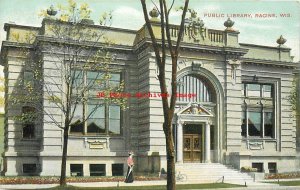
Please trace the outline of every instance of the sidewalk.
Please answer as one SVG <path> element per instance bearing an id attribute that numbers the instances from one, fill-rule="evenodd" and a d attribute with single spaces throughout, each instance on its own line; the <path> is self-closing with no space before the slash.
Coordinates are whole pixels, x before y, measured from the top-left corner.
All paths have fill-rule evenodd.
<path id="1" fill-rule="evenodd" d="M 78 187 L 114 187 L 123 186 L 140 186 L 161 185 L 166 185 L 166 181 L 162 180 L 158 181 L 135 181 L 134 183 L 114 182 L 103 182 L 81 183 L 67 183 L 70 185 Z M 227 188 L 223 188 L 226 190 L 241 190 L 239 189 L 246 190 L 291 190 L 295 190 L 299 189 L 300 190 L 300 186 L 280 186 L 277 184 L 272 184 L 256 182 L 252 182 L 254 183 L 249 183 L 248 182 L 247 187 Z M 18 184 L 16 185 L 0 185 L 0 190 L 13 189 L 34 189 L 38 188 L 40 189 L 45 188 L 49 188 L 57 186 L 59 184 Z M 180 182 L 176 184 L 196 184 L 196 182 Z M 229 181 L 225 183 L 229 183 L 240 184 L 242 183 L 234 183 L 234 181 L 230 182 Z M 213 189 L 208 189 L 211 190 Z"/>

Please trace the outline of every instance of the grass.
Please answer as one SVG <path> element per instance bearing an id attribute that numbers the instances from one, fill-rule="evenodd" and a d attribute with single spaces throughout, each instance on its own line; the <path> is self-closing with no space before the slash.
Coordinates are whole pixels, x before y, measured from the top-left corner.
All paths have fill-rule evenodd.
<path id="1" fill-rule="evenodd" d="M 42 190 L 165 190 L 166 188 L 166 186 L 159 185 L 157 186 L 136 186 L 118 187 L 89 187 L 91 188 L 85 187 L 76 187 L 72 186 L 60 187 L 59 186 L 51 188 L 45 189 Z M 237 185 L 224 183 L 211 183 L 209 184 L 185 184 L 177 185 L 176 188 L 177 190 L 184 189 L 210 189 L 221 188 L 225 188 L 242 187 L 241 185 Z"/>
<path id="2" fill-rule="evenodd" d="M 281 186 L 300 186 L 300 181 L 298 180 L 294 181 L 279 181 L 279 184 L 278 181 L 266 182 L 267 183 L 275 183 L 280 185 Z"/>

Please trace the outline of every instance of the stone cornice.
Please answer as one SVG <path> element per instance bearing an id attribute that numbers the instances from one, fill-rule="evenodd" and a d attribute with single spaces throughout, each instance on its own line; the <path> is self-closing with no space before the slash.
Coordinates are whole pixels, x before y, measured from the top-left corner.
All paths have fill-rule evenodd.
<path id="1" fill-rule="evenodd" d="M 71 42 L 67 42 L 71 45 L 78 46 L 82 45 L 83 46 L 87 46 L 93 48 L 100 48 L 105 46 L 106 45 L 105 43 L 97 42 L 98 43 L 92 42 L 79 42 L 81 43 L 74 41 L 69 41 Z M 113 44 L 106 48 L 115 51 L 127 51 L 133 52 L 133 47 L 131 46 L 123 45 Z M 36 43 L 42 42 L 51 43 L 57 43 L 62 42 L 58 39 L 53 37 L 44 36 L 40 35 L 38 35 L 36 39 Z"/>
<path id="2" fill-rule="evenodd" d="M 275 61 L 277 60 L 264 60 L 260 59 L 246 58 L 242 58 L 242 63 L 247 64 L 262 64 L 272 66 L 294 68 L 294 70 L 297 66 L 297 63 L 295 62 Z"/>
<path id="3" fill-rule="evenodd" d="M 35 46 L 34 45 L 25 43 L 21 43 L 8 41 L 2 41 L 2 44 L 1 51 L 3 51 L 3 49 L 11 47 L 9 48 L 24 48 L 31 49 Z"/>
<path id="4" fill-rule="evenodd" d="M 231 55 L 241 56 L 245 55 L 248 51 L 248 49 L 244 48 L 235 47 L 225 46 L 218 46 L 208 45 L 193 43 L 181 42 L 181 49 L 187 50 L 191 50 L 199 52 L 208 53 L 222 54 Z M 145 48 L 152 44 L 152 42 L 150 38 L 145 38 L 140 41 L 134 46 L 134 50 L 135 52 L 139 52 L 141 51 Z M 162 41 L 158 40 L 158 44 L 161 44 L 161 42 Z M 175 42 L 173 41 L 174 42 L 173 44 L 175 45 Z"/>
<path id="5" fill-rule="evenodd" d="M 76 24 L 81 25 L 92 28 L 101 29 L 109 30 L 120 31 L 129 33 L 133 33 L 135 34 L 139 31 L 137 30 L 128 29 L 112 27 L 108 26 L 104 26 L 93 24 L 86 24 L 78 23 Z M 71 22 L 67 22 L 51 19 L 47 19 L 47 18 L 43 20 L 42 25 L 46 24 L 47 22 L 50 23 L 55 23 L 68 25 L 72 25 L 72 23 Z"/>
<path id="6" fill-rule="evenodd" d="M 242 43 L 238 43 L 242 46 L 257 47 L 265 48 L 270 49 L 274 49 L 278 50 L 279 49 L 278 45 L 277 47 L 271 46 L 262 45 L 254 44 Z M 286 49 L 287 50 L 291 50 L 291 48 L 283 46 L 282 46 L 279 48 L 283 50 Z"/>
<path id="7" fill-rule="evenodd" d="M 20 25 L 13 23 L 5 23 L 4 26 L 4 30 L 7 31 L 8 31 L 10 27 L 21 28 L 25 28 L 34 30 L 38 30 L 42 27 L 28 26 L 24 25 Z"/>

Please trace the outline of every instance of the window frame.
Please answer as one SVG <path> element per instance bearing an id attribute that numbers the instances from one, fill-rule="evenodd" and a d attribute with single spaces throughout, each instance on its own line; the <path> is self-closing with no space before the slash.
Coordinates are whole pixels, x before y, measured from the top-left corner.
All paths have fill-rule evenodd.
<path id="1" fill-rule="evenodd" d="M 84 175 L 84 168 L 83 164 L 76 164 L 78 163 L 74 164 L 76 163 L 68 165 L 70 166 L 70 176 L 79 177 L 83 177 Z M 74 173 L 75 173 L 75 171 L 72 172 L 72 166 L 76 166 L 74 165 L 79 166 L 81 166 L 80 170 L 81 168 L 81 171 L 80 172 L 76 172 L 76 173 L 76 176 L 71 174 Z M 79 173 L 82 175 L 77 175 Z"/>
<path id="2" fill-rule="evenodd" d="M 22 132 L 22 140 L 35 140 L 36 138 L 36 120 L 28 122 L 23 122 L 22 125 L 22 129 L 21 134 Z M 32 112 L 34 114 L 36 114 L 36 111 L 35 107 L 29 106 L 23 106 L 22 109 L 22 114 L 24 114 Z M 24 137 L 24 130 L 26 127 L 30 127 L 32 130 L 31 129 L 31 134 L 29 136 L 31 137 Z"/>
<path id="3" fill-rule="evenodd" d="M 123 176 L 124 174 L 124 163 L 113 163 L 111 166 L 111 171 L 112 169 L 111 173 L 112 171 L 112 176 Z M 115 172 L 117 171 L 114 169 L 118 169 L 115 167 L 119 167 L 122 168 L 122 175 L 120 171 Z M 118 175 L 115 174 L 117 173 L 120 172 L 120 174 Z"/>
<path id="4" fill-rule="evenodd" d="M 268 162 L 268 172 L 271 173 L 278 173 L 277 162 Z"/>
<path id="5" fill-rule="evenodd" d="M 81 103 L 82 105 L 82 111 L 83 117 L 82 115 L 83 127 L 82 132 L 72 132 L 72 127 L 70 126 L 69 134 L 75 136 L 106 136 L 104 137 L 110 136 L 114 137 L 123 136 L 123 114 L 124 114 L 120 106 L 116 104 L 110 103 L 104 103 L 106 102 L 99 103 L 99 101 L 96 94 L 94 95 L 90 95 L 90 92 L 94 90 L 91 89 L 86 92 L 87 99 L 88 99 L 85 103 Z M 100 105 L 98 104 L 104 105 L 104 111 L 105 133 L 88 132 L 88 121 L 87 117 L 89 113 L 88 109 L 89 105 Z M 120 120 L 119 118 L 120 124 L 120 134 L 114 134 L 109 132 L 109 119 L 110 121 L 109 114 L 109 107 L 112 106 L 119 106 L 120 108 Z M 92 71 L 88 70 L 86 71 L 82 71 L 83 78 L 82 76 L 82 78 L 83 82 L 79 84 L 82 84 L 87 85 L 88 78 L 87 73 L 90 72 L 96 72 L 91 70 Z M 114 74 L 118 74 L 119 76 L 119 83 L 121 83 L 124 78 L 124 72 L 120 71 L 110 73 L 110 75 Z M 105 84 L 105 85 L 109 85 L 109 84 L 111 80 L 107 80 Z M 76 73 L 77 70 L 72 71 Z M 112 81 L 115 82 L 115 80 Z M 95 103 L 92 102 L 94 101 Z"/>
<path id="6" fill-rule="evenodd" d="M 106 164 L 89 164 L 89 170 L 90 176 L 106 176 Z M 103 167 L 103 166 L 105 167 L 100 169 L 105 169 L 103 171 L 95 170 L 92 171 L 92 167 L 93 168 L 92 166 L 100 166 Z M 101 174 L 99 175 L 93 175 L 95 174 Z M 102 175 L 103 174 L 105 175 Z"/>
<path id="7" fill-rule="evenodd" d="M 25 174 L 34 174 L 38 173 L 38 165 L 35 163 L 23 163 L 22 166 L 22 173 Z M 26 172 L 25 173 L 24 166 L 27 166 L 25 165 L 30 166 L 34 166 L 35 170 L 34 171 Z"/>
<path id="8" fill-rule="evenodd" d="M 252 168 L 256 168 L 257 170 L 257 172 L 262 173 L 264 173 L 264 163 L 262 162 L 252 162 L 251 166 Z"/>
<path id="9" fill-rule="evenodd" d="M 273 83 L 266 83 L 262 82 L 264 83 L 251 82 L 243 81 L 242 83 L 243 87 L 242 88 L 243 92 L 243 96 L 249 98 L 253 98 L 270 99 L 274 99 L 274 95 L 275 89 L 274 91 L 275 84 Z M 260 96 L 249 96 L 248 93 L 248 87 L 249 89 L 248 85 L 250 84 L 251 85 L 257 84 L 260 85 Z M 271 87 L 271 92 L 270 90 L 271 97 L 265 97 L 265 90 L 264 86 L 268 86 L 270 85 Z"/>
<path id="10" fill-rule="evenodd" d="M 247 139 L 276 139 L 277 137 L 276 128 L 277 130 L 276 119 L 276 112 L 275 97 L 276 99 L 275 93 L 275 89 L 276 85 L 274 82 L 272 83 L 261 82 L 263 83 L 256 82 L 252 82 L 244 81 L 242 83 L 243 87 L 242 88 L 244 92 L 242 95 L 245 100 L 243 105 L 242 106 L 242 114 L 243 114 L 245 118 L 245 122 L 244 124 L 242 120 L 241 127 L 241 134 L 242 138 Z M 249 112 L 250 112 L 253 111 L 260 112 L 260 128 L 261 126 L 260 135 L 258 136 L 250 136 L 249 133 Z M 265 131 L 266 133 L 265 122 L 265 113 L 269 113 L 271 112 L 272 114 L 272 135 L 270 136 L 266 136 Z M 248 96 L 248 84 L 259 84 L 260 86 L 260 96 Z M 262 102 L 262 100 L 268 100 L 268 101 L 272 100 L 272 106 L 265 105 L 261 103 L 258 105 L 251 104 L 247 105 L 247 99 L 250 100 L 254 100 Z M 270 97 L 265 97 L 264 90 L 264 86 L 271 86 L 271 92 Z M 243 133 L 243 129 L 242 128 L 245 123 L 246 131 L 246 134 Z M 242 116 L 241 114 L 241 119 L 243 119 L 243 115 Z"/>

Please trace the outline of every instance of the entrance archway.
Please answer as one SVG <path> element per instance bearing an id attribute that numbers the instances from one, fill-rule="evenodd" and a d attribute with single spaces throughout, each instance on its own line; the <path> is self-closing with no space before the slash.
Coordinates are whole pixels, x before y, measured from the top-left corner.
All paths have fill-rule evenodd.
<path id="1" fill-rule="evenodd" d="M 178 98 L 176 108 L 177 106 L 176 115 L 173 121 L 175 125 L 175 141 L 177 162 L 181 163 L 184 162 L 222 162 L 222 153 L 224 136 L 223 129 L 223 115 L 224 111 L 223 100 L 223 91 L 220 83 L 212 73 L 202 67 L 194 71 L 190 66 L 180 71 L 178 75 L 178 93 L 196 94 L 193 98 Z M 199 127 L 190 133 L 186 128 L 190 126 Z"/>

